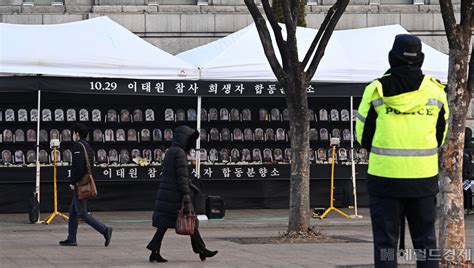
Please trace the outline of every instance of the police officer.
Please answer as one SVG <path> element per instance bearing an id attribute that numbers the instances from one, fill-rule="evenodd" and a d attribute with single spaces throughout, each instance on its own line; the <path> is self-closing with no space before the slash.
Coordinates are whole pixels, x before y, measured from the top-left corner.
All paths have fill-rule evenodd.
<path id="1" fill-rule="evenodd" d="M 397 246 L 401 221 L 407 219 L 414 248 L 412 254 L 417 253 L 417 267 L 438 267 L 440 263 L 434 258 L 441 253 L 437 250 L 435 230 L 436 210 L 435 196 L 438 191 L 438 149 L 444 142 L 447 130 L 447 121 L 449 114 L 446 94 L 443 85 L 429 75 L 423 75 L 421 68 L 424 58 L 420 39 L 413 35 L 403 34 L 396 36 L 389 56 L 390 68 L 385 75 L 366 86 L 356 117 L 356 130 L 358 142 L 369 151 L 368 186 L 370 210 L 374 243 L 374 257 L 375 267 L 397 267 Z"/>

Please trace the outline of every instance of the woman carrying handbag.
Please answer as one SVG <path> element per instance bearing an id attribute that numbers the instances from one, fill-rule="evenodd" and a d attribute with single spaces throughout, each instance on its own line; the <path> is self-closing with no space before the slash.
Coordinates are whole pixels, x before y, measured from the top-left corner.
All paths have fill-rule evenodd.
<path id="1" fill-rule="evenodd" d="M 176 223 L 179 211 L 187 215 L 194 215 L 189 182 L 190 177 L 188 169 L 187 153 L 194 147 L 196 141 L 199 136 L 199 132 L 186 126 L 181 126 L 175 129 L 172 146 L 167 150 L 163 162 L 159 188 L 155 200 L 153 218 L 153 226 L 157 228 L 156 232 L 154 236 L 147 246 L 151 253 L 149 257 L 150 262 L 164 262 L 168 261 L 160 255 L 161 244 L 164 236 L 168 228 L 176 228 Z M 219 251 L 211 251 L 206 248 L 205 244 L 200 235 L 198 228 L 197 219 L 195 225 L 194 234 L 190 235 L 192 248 L 195 254 L 199 254 L 200 259 L 203 261 L 207 258 L 215 256 Z"/>

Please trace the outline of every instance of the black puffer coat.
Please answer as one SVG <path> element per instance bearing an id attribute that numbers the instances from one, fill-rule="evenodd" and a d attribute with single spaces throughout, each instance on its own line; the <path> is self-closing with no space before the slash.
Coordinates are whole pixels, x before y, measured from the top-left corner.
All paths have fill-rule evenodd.
<path id="1" fill-rule="evenodd" d="M 153 226 L 159 228 L 175 228 L 175 225 L 178 211 L 182 206 L 182 199 L 184 194 L 190 194 L 188 165 L 186 152 L 193 148 L 197 138 L 199 137 L 199 132 L 186 126 L 181 126 L 175 129 L 173 142 L 171 146 L 167 151 L 164 158 L 160 180 L 160 185 L 155 200 L 153 219 Z"/>

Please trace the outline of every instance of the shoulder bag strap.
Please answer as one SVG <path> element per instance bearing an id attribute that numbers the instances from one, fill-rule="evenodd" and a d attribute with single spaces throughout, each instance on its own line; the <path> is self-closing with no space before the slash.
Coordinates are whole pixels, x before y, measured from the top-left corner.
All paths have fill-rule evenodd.
<path id="1" fill-rule="evenodd" d="M 91 172 L 91 167 L 90 165 L 88 153 L 86 148 L 84 144 L 80 142 L 79 142 L 82 146 L 84 150 L 86 163 L 87 169 L 89 174 L 93 174 Z"/>

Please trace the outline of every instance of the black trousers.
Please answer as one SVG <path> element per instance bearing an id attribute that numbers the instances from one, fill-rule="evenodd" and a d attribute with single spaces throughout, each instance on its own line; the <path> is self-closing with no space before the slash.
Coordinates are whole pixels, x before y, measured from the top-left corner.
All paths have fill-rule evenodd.
<path id="1" fill-rule="evenodd" d="M 464 203 L 464 208 L 469 210 L 473 209 L 472 198 L 472 190 L 471 188 L 467 190 L 465 190 L 463 191 Z"/>
<path id="2" fill-rule="evenodd" d="M 162 241 L 165 234 L 168 228 L 157 228 L 155 234 L 152 239 L 147 246 L 147 249 L 160 252 Z M 194 234 L 190 236 L 192 248 L 194 253 L 203 253 L 206 248 L 205 244 L 198 230 L 197 227 Z"/>
<path id="3" fill-rule="evenodd" d="M 436 201 L 435 197 L 418 198 L 386 198 L 375 196 L 370 196 L 369 198 L 373 237 L 374 241 L 374 262 L 376 268 L 386 268 L 397 267 L 397 248 L 400 231 L 400 224 L 402 217 L 407 219 L 414 250 L 407 251 L 412 261 L 417 254 L 417 267 L 439 268 L 439 261 L 435 259 L 440 253 L 437 249 L 435 229 L 436 213 Z"/>

